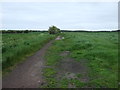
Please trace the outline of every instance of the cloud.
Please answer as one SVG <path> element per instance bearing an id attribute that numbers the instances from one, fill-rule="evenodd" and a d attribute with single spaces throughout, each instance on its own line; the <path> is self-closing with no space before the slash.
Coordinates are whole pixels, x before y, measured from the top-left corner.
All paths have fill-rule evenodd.
<path id="1" fill-rule="evenodd" d="M 81 29 L 81 28 L 94 30 L 99 29 L 117 29 L 118 17 L 117 3 L 107 3 L 103 2 L 101 3 L 93 2 L 95 3 L 89 2 L 90 3 L 78 2 L 71 3 L 69 2 L 64 3 L 62 2 L 47 2 L 45 3 L 41 2 L 37 3 L 33 2 L 23 2 L 19 3 L 15 2 L 12 2 L 8 3 L 2 3 L 2 16 L 3 14 L 2 21 L 3 27 L 0 29 L 24 29 L 28 28 L 37 29 L 47 28 L 51 25 L 57 25 L 59 28 L 64 29 Z"/>
<path id="2" fill-rule="evenodd" d="M 1 0 L 0 2 L 118 2 L 120 0 Z"/>

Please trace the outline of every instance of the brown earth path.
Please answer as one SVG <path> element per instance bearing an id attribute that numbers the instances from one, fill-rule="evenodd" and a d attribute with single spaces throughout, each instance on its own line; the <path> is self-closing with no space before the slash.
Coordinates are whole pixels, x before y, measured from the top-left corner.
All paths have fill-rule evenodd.
<path id="1" fill-rule="evenodd" d="M 82 59 L 79 61 L 77 61 L 73 58 L 69 57 L 69 54 L 72 52 L 68 51 L 65 51 L 63 52 L 59 55 L 63 57 L 62 60 L 61 60 L 59 65 L 58 66 L 58 72 L 57 77 L 58 81 L 62 79 L 63 78 L 70 79 L 68 80 L 72 79 L 76 79 L 83 83 L 87 83 L 86 84 L 88 83 L 90 79 L 88 75 L 89 69 L 88 65 L 87 67 L 88 60 L 86 59 Z M 70 83 L 69 82 L 68 88 L 76 88 L 76 86 Z M 90 88 L 90 87 L 86 85 L 87 86 L 79 87 L 82 88 Z M 80 76 L 79 77 L 77 76 L 79 73 Z"/>
<path id="2" fill-rule="evenodd" d="M 53 39 L 52 41 L 51 41 L 48 43 L 46 45 L 33 55 L 29 57 L 28 57 L 26 61 L 18 65 L 10 74 L 3 78 L 2 83 L 2 88 L 38 88 L 43 81 L 42 74 L 42 69 L 44 66 L 44 58 L 43 58 L 45 54 L 45 53 L 50 46 L 51 46 L 54 41 Z"/>

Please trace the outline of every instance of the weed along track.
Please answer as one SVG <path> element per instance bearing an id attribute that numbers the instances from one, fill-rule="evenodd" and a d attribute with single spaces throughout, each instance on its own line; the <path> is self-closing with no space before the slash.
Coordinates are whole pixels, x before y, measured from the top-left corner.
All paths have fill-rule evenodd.
<path id="1" fill-rule="evenodd" d="M 26 61 L 18 65 L 16 69 L 11 72 L 8 76 L 4 77 L 2 82 L 3 88 L 38 88 L 42 82 L 43 80 L 42 73 L 42 69 L 44 65 L 44 58 L 43 58 L 47 49 L 50 47 L 53 42 L 53 40 L 48 43 L 41 49 L 32 56 L 29 57 L 29 59 L 28 57 Z"/>
<path id="2" fill-rule="evenodd" d="M 53 46 L 49 48 L 46 58 L 46 66 L 43 70 L 44 81 L 45 81 L 42 87 L 49 88 L 47 87 L 52 88 L 58 88 L 56 87 L 63 88 L 78 88 L 76 87 L 83 88 L 87 86 L 85 85 L 89 82 L 88 71 L 87 60 L 85 59 L 81 59 L 80 62 L 76 61 L 75 59 L 70 57 L 70 53 L 72 52 L 68 51 L 65 51 L 65 48 L 61 53 L 61 50 L 59 48 L 63 49 L 65 47 L 60 47 L 60 46 L 56 44 L 61 43 L 63 44 L 64 41 L 63 41 L 62 37 L 58 36 L 56 39 L 56 42 L 54 42 Z"/>
<path id="3" fill-rule="evenodd" d="M 75 59 L 74 58 L 70 58 L 67 54 L 66 50 L 65 52 L 61 53 L 63 54 L 60 54 L 64 56 L 62 60 L 60 61 L 60 65 L 58 67 L 58 72 L 57 77 L 59 78 L 57 78 L 59 81 L 63 79 L 67 79 L 68 81 L 68 88 L 83 87 L 85 86 L 83 85 L 82 87 L 82 84 L 90 82 L 89 81 L 88 72 L 88 68 L 86 64 L 87 62 L 87 60 L 83 59 L 79 62 L 75 61 Z M 81 83 L 81 86 L 76 86 L 74 82 L 71 81 L 74 80 L 78 80 L 76 81 Z"/>
<path id="4" fill-rule="evenodd" d="M 74 32 L 64 32 L 62 35 L 63 39 L 60 37 L 57 38 L 53 44 L 48 50 L 45 56 L 45 67 L 43 70 L 43 74 L 44 84 L 43 84 L 39 87 L 48 88 L 107 88 L 112 88 L 117 87 L 117 82 L 118 78 L 117 77 L 118 71 L 116 71 L 118 67 L 117 64 L 118 63 L 117 58 L 117 47 L 118 47 L 116 43 L 118 42 L 117 39 L 117 33 L 115 32 L 110 33 L 98 32 L 94 33 L 90 32 L 82 32 L 78 33 Z"/>
<path id="5" fill-rule="evenodd" d="M 119 49 L 120 45 L 119 40 L 120 28 L 118 28 L 118 23 L 116 21 L 120 15 L 118 12 L 120 7 L 120 3 L 112 2 L 108 3 L 100 2 L 81 2 L 77 0 L 70 0 L 73 2 L 51 2 L 51 0 L 45 0 L 48 2 L 37 2 L 40 0 L 32 0 L 32 3 L 27 0 L 13 0 L 10 3 L 9 0 L 3 0 L 2 5 L 2 13 L 0 13 L 2 17 L 2 24 L 0 24 L 0 35 L 1 33 L 0 43 L 1 47 L 0 48 L 1 52 L 0 57 L 0 65 L 2 70 L 0 72 L 2 79 L 0 83 L 2 83 L 2 89 L 25 89 L 54 89 L 74 89 L 83 90 L 88 89 L 94 90 L 98 89 L 103 90 L 107 88 L 114 89 L 119 89 L 120 85 L 120 68 L 118 64 L 119 54 Z M 24 3 L 23 1 L 28 1 Z M 17 1 L 19 2 L 12 2 Z"/>
<path id="6" fill-rule="evenodd" d="M 61 53 L 60 56 L 62 56 L 62 57 L 59 62 L 60 63 L 55 66 L 52 66 L 44 69 L 48 71 L 49 72 L 44 72 L 44 74 L 47 79 L 46 83 L 47 83 L 45 87 L 53 87 L 68 88 L 78 88 L 76 87 L 84 88 L 86 83 L 90 82 L 89 81 L 88 72 L 88 68 L 86 64 L 87 62 L 88 61 L 84 59 L 79 62 L 78 62 L 74 60 L 76 59 L 69 57 L 70 52 L 69 51 L 65 51 Z M 56 81 L 53 80 L 55 79 Z"/>
<path id="7" fill-rule="evenodd" d="M 117 32 L 77 32 L 79 33 L 73 32 L 63 32 L 54 40 L 53 40 L 46 44 L 46 45 L 33 55 L 27 58 L 27 60 L 20 64 L 9 74 L 3 78 L 3 88 L 54 88 L 116 88 L 118 85 L 118 76 L 117 78 L 118 72 L 118 40 L 118 36 Z M 10 55 L 6 55 L 7 57 L 3 59 L 8 61 L 4 62 L 5 68 L 8 66 L 7 62 L 12 63 L 13 62 L 8 62 L 13 58 L 8 56 Z M 8 45 L 8 47 L 4 47 L 4 50 L 9 47 Z M 3 52 L 6 54 L 7 50 Z"/>

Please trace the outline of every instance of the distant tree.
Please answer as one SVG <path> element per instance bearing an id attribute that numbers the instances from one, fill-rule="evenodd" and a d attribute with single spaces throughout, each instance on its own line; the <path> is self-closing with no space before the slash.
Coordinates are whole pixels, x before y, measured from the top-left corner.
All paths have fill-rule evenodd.
<path id="1" fill-rule="evenodd" d="M 30 31 L 26 30 L 25 29 L 24 33 L 28 33 Z"/>
<path id="2" fill-rule="evenodd" d="M 51 28 L 50 26 L 48 30 L 49 34 L 55 34 L 60 33 L 60 29 L 55 26 L 51 26 Z"/>

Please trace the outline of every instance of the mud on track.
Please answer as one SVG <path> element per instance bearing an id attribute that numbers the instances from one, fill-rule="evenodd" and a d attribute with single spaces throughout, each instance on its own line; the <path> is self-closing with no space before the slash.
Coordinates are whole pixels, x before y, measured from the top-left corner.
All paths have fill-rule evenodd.
<path id="1" fill-rule="evenodd" d="M 38 88 L 42 82 L 43 81 L 42 74 L 42 69 L 44 66 L 44 58 L 43 58 L 45 54 L 45 53 L 50 46 L 51 46 L 54 41 L 53 39 L 52 41 L 51 41 L 48 43 L 42 48 L 32 56 L 29 57 L 29 59 L 28 57 L 26 61 L 20 64 L 8 75 L 2 79 L 2 88 Z"/>
<path id="2" fill-rule="evenodd" d="M 63 52 L 59 55 L 65 57 L 61 60 L 59 65 L 58 66 L 58 73 L 56 77 L 57 77 L 58 81 L 59 81 L 64 78 L 69 79 L 69 80 L 72 79 L 76 79 L 84 83 L 88 83 L 90 78 L 88 76 L 89 69 L 87 65 L 86 66 L 87 62 L 88 64 L 87 59 L 81 59 L 79 62 L 77 61 L 74 60 L 76 59 L 69 57 L 70 51 L 65 51 Z M 68 88 L 76 88 L 76 86 L 75 85 L 71 85 L 71 83 L 69 83 Z M 81 76 L 82 77 L 77 77 L 77 74 L 80 74 Z M 84 88 L 88 88 L 88 86 L 83 86 L 85 87 L 81 87 Z"/>

